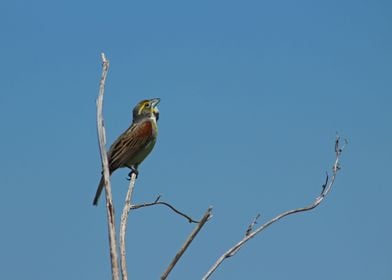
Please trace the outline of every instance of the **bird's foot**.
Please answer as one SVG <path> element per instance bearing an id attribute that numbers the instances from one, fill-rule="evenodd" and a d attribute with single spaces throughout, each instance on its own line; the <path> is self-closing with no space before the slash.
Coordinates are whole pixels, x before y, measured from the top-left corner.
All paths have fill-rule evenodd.
<path id="1" fill-rule="evenodd" d="M 137 179 L 139 174 L 139 173 L 137 169 L 135 168 L 131 168 L 132 171 L 128 174 L 129 178 L 126 179 L 129 181 L 130 181 L 133 173 L 134 173 L 136 177 L 134 178 Z"/>

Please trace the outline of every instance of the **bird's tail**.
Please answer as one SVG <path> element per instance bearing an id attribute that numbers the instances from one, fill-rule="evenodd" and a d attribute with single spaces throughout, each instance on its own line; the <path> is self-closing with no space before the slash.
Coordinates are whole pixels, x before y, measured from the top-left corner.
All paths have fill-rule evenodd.
<path id="1" fill-rule="evenodd" d="M 102 175 L 96 192 L 93 202 L 93 205 L 96 206 L 98 205 L 98 201 L 104 187 L 104 178 Z"/>

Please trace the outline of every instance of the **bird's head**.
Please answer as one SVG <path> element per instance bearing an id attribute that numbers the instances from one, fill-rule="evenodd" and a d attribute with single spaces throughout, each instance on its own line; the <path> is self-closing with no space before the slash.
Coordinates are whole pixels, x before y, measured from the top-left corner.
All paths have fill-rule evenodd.
<path id="1" fill-rule="evenodd" d="M 155 118 L 157 122 L 159 118 L 159 111 L 157 106 L 160 101 L 160 98 L 153 98 L 155 99 L 144 100 L 140 101 L 135 107 L 133 110 L 133 122 L 136 122 L 146 118 Z"/>

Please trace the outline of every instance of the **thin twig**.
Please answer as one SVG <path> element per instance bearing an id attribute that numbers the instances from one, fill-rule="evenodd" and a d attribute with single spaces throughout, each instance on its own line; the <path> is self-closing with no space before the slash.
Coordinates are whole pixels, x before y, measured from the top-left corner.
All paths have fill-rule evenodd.
<path id="1" fill-rule="evenodd" d="M 128 278 L 126 260 L 126 249 L 125 240 L 127 225 L 128 216 L 131 209 L 131 205 L 132 197 L 136 179 L 136 173 L 132 172 L 128 189 L 126 196 L 125 203 L 121 217 L 120 230 L 119 239 L 120 237 L 120 257 L 121 255 L 120 261 L 122 277 L 122 280 L 127 280 Z"/>
<path id="2" fill-rule="evenodd" d="M 115 222 L 114 209 L 111 190 L 110 179 L 107 154 L 105 147 L 106 139 L 103 116 L 102 112 L 104 91 L 105 87 L 105 83 L 109 67 L 109 62 L 106 58 L 104 53 L 101 54 L 102 64 L 102 74 L 99 87 L 99 94 L 96 101 L 97 109 L 97 127 L 99 143 L 100 152 L 102 164 L 104 180 L 105 184 L 106 202 L 108 225 L 109 241 L 112 275 L 112 280 L 119 280 L 119 273 L 118 260 L 116 238 Z"/>
<path id="3" fill-rule="evenodd" d="M 176 264 L 189 246 L 201 229 L 205 224 L 211 217 L 212 215 L 211 216 L 212 207 L 209 207 L 205 213 L 203 217 L 189 236 L 175 256 L 164 273 L 162 275 L 160 279 L 165 280 Z"/>
<path id="4" fill-rule="evenodd" d="M 187 219 L 189 223 L 199 223 L 201 222 L 193 219 L 189 216 L 182 212 L 178 210 L 170 204 L 166 202 L 160 201 L 161 195 L 159 195 L 155 201 L 150 203 L 146 203 L 137 205 L 133 205 L 131 206 L 131 210 L 135 210 L 140 208 L 152 206 L 157 205 L 164 205 L 168 207 L 176 213 L 182 216 Z"/>
<path id="5" fill-rule="evenodd" d="M 249 236 L 252 232 L 256 224 L 257 224 L 257 220 L 259 219 L 261 215 L 259 214 L 257 214 L 255 218 L 253 220 L 251 224 L 250 223 L 245 233 L 245 236 Z M 227 258 L 228 258 L 236 254 L 241 248 L 242 247 L 238 247 L 236 250 L 232 251 L 230 255 L 227 256 Z"/>
<path id="6" fill-rule="evenodd" d="M 335 181 L 337 174 L 340 169 L 340 156 L 345 146 L 340 147 L 340 138 L 341 137 L 337 136 L 335 142 L 335 153 L 336 157 L 332 169 L 332 176 L 330 180 L 327 173 L 326 182 L 322 186 L 322 191 L 320 195 L 316 198 L 314 202 L 307 206 L 302 208 L 293 209 L 282 213 L 277 216 L 269 221 L 265 223 L 255 230 L 247 235 L 239 242 L 223 254 L 211 267 L 208 271 L 203 277 L 202 280 L 207 280 L 222 263 L 225 259 L 235 255 L 242 246 L 248 241 L 254 237 L 259 233 L 274 223 L 286 216 L 297 213 L 311 210 L 317 207 L 324 199 L 330 191 Z M 345 140 L 345 144 L 347 144 L 347 140 Z"/>
<path id="7" fill-rule="evenodd" d="M 253 220 L 251 224 L 250 223 L 246 231 L 245 236 L 251 235 L 250 234 L 253 230 L 253 229 L 257 223 L 257 221 L 260 217 L 262 215 L 258 214 L 257 214 L 255 218 Z"/>

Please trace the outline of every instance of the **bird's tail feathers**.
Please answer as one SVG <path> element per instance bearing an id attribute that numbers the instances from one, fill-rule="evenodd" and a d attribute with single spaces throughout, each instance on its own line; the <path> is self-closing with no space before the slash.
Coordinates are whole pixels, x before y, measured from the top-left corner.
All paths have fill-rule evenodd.
<path id="1" fill-rule="evenodd" d="M 104 178 L 102 175 L 96 192 L 93 202 L 93 205 L 96 206 L 98 205 L 98 201 L 104 187 Z"/>

